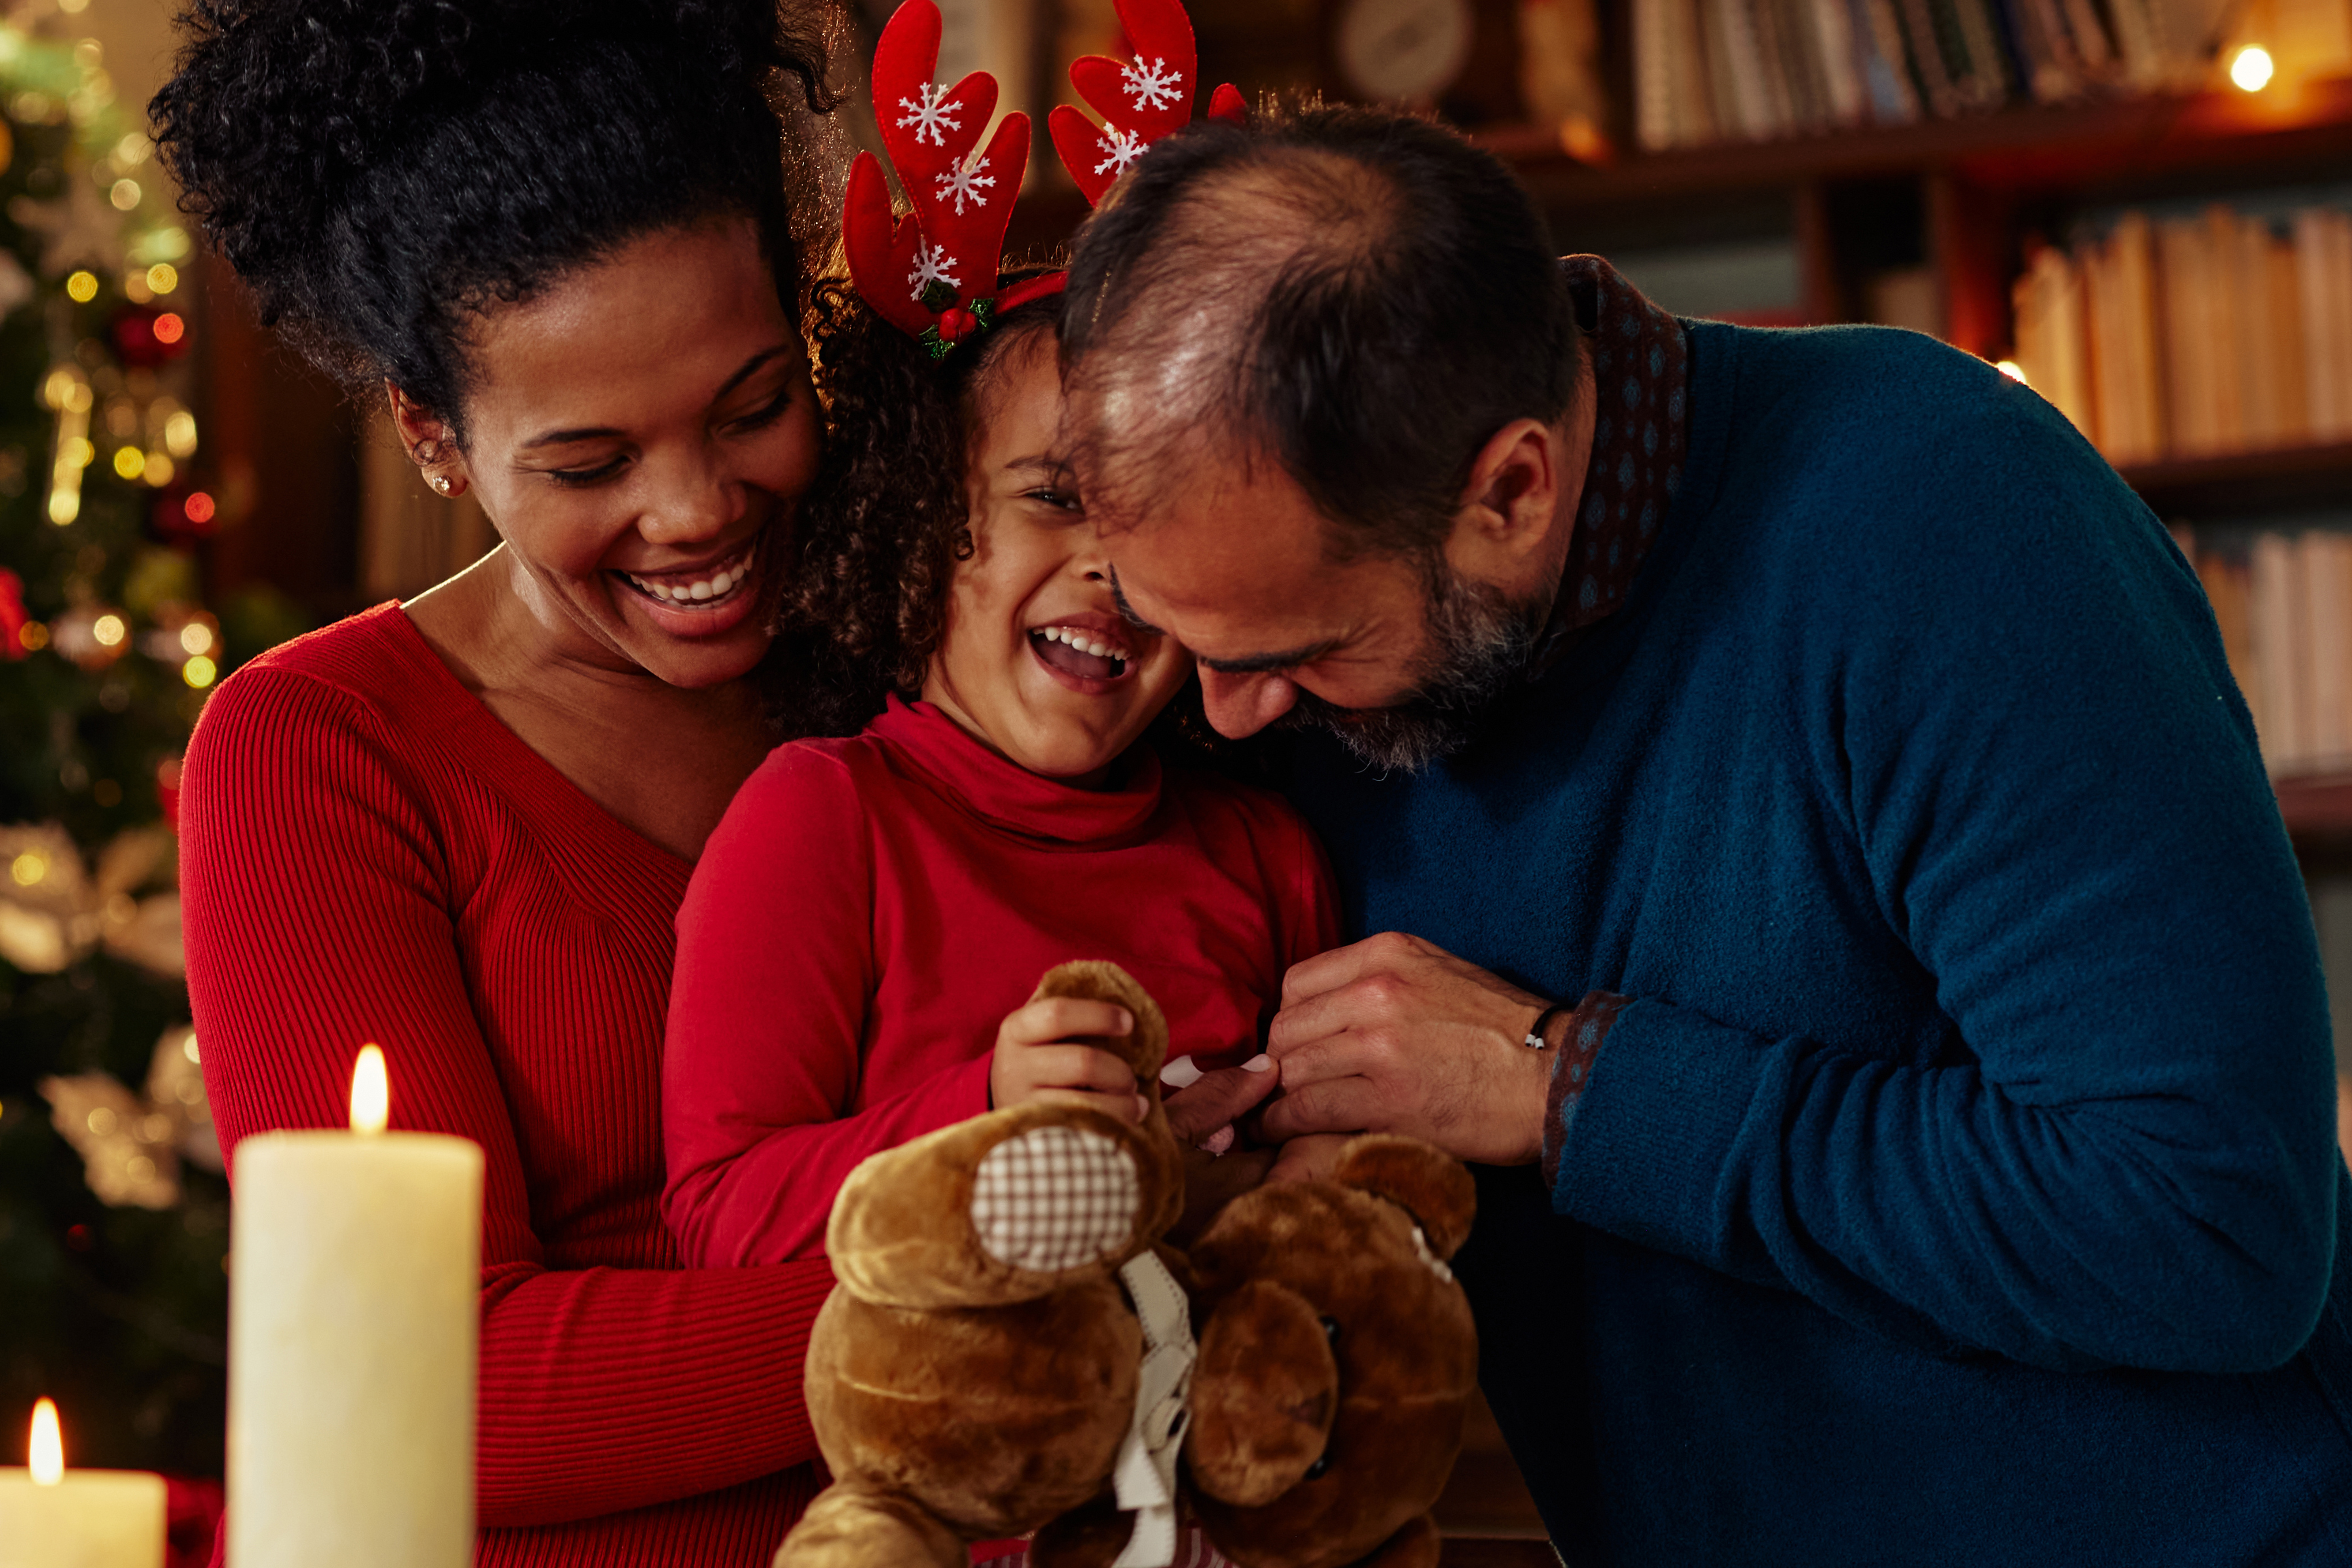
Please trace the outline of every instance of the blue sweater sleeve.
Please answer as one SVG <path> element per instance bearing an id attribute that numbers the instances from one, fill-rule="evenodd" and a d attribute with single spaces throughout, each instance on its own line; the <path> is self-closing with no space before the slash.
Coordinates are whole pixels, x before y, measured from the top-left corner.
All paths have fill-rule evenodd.
<path id="1" fill-rule="evenodd" d="M 2328 1021 L 2308 909 L 2252 733 L 2196 580 L 2149 514 L 2063 420 L 2024 389 L 1970 390 L 1962 413 L 1917 444 L 1904 516 L 1848 517 L 1849 553 L 1804 562 L 1821 614 L 1789 637 L 1811 766 L 1848 828 L 1854 884 L 1929 975 L 1958 1043 L 1937 1052 L 1835 1050 L 1794 1030 L 1736 1026 L 1662 997 L 1635 995 L 1618 1014 L 1574 1120 L 1560 1131 L 1555 1207 L 1605 1231 L 1804 1296 L 1847 1319 L 1950 1354 L 1987 1351 L 2042 1366 L 2246 1372 L 2284 1363 L 2313 1331 L 2329 1279 L 2336 1173 Z"/>

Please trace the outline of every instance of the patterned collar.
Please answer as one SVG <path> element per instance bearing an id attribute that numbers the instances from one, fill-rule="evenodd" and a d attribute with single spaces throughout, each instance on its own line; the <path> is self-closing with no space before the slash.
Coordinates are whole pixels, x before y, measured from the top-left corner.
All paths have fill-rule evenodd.
<path id="1" fill-rule="evenodd" d="M 1530 675 L 1542 674 L 1591 626 L 1620 608 L 1681 481 L 1686 442 L 1687 342 L 1675 317 L 1652 304 L 1601 258 L 1580 255 L 1562 261 L 1588 353 L 1591 358 L 1598 405 L 1591 454 L 1559 598 L 1530 667 Z"/>

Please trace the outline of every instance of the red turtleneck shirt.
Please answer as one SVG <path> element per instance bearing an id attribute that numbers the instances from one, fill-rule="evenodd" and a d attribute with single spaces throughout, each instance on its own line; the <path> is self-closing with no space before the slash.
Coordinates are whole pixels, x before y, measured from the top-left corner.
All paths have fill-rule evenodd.
<path id="1" fill-rule="evenodd" d="M 660 1220 L 659 1052 L 671 973 L 674 916 L 692 868 L 602 811 L 461 687 L 396 605 L 384 605 L 273 651 L 239 670 L 210 700 L 186 758 L 182 851 L 190 988 L 212 1107 L 235 1172 L 235 1142 L 254 1131 L 345 1125 L 352 1060 L 362 1042 L 381 1041 L 390 1058 L 394 1126 L 459 1133 L 486 1150 L 478 1467 L 480 1568 L 762 1568 L 818 1485 L 801 1384 L 807 1331 L 832 1283 L 821 1260 L 761 1269 L 686 1270 Z"/>
<path id="2" fill-rule="evenodd" d="M 742 788 L 707 847 L 678 913 L 678 951 L 663 1081 L 669 1181 L 663 1209 L 689 1262 L 703 1266 L 772 1264 L 819 1256 L 834 1194 L 864 1157 L 987 1110 L 989 1067 L 998 1027 L 1052 965 L 1075 958 L 1109 959 L 1129 969 L 1162 1006 L 1171 1028 L 1171 1056 L 1192 1054 L 1204 1068 L 1232 1065 L 1257 1051 L 1288 965 L 1337 942 L 1336 898 L 1319 846 L 1280 798 L 1202 772 L 1167 769 L 1139 747 L 1119 787 L 1089 792 L 1040 777 L 992 753 L 930 704 L 893 702 L 860 736 L 781 746 Z"/>

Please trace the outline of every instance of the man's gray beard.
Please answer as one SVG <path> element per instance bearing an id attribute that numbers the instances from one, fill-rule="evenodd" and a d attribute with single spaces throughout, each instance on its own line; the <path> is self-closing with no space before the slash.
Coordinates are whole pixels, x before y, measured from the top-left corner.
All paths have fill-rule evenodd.
<path id="1" fill-rule="evenodd" d="M 1302 689 L 1278 727 L 1327 729 L 1359 760 L 1379 770 L 1413 773 L 1468 744 L 1486 711 L 1526 668 L 1550 617 L 1549 595 L 1513 603 L 1496 586 L 1459 577 L 1435 551 L 1423 561 L 1424 608 L 1430 647 L 1415 666 L 1409 693 L 1392 705 L 1360 709 L 1340 708 Z"/>

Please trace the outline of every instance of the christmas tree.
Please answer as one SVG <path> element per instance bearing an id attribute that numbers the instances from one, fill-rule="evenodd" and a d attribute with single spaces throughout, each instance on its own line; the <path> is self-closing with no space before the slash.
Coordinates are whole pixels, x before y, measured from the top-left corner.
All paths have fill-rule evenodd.
<path id="1" fill-rule="evenodd" d="M 69 1463 L 217 1477 L 223 1447 L 228 1203 L 203 1091 L 184 980 L 173 829 L 179 756 L 207 692 L 233 664 L 285 628 L 225 626 L 201 602 L 198 546 L 215 522 L 214 500 L 198 481 L 197 432 L 186 389 L 191 327 L 180 310 L 190 242 L 134 105 L 117 104 L 97 45 L 0 26 L 0 1455 L 16 1463 L 26 1412 L 45 1394 L 63 1410 Z"/>

